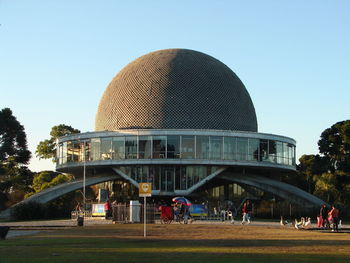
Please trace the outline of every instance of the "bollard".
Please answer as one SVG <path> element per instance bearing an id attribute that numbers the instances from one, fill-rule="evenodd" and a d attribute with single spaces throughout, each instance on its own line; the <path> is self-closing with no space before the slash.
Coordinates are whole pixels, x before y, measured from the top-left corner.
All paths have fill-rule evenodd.
<path id="1" fill-rule="evenodd" d="M 84 224 L 84 217 L 80 216 L 78 216 L 77 219 L 77 226 L 83 226 Z"/>

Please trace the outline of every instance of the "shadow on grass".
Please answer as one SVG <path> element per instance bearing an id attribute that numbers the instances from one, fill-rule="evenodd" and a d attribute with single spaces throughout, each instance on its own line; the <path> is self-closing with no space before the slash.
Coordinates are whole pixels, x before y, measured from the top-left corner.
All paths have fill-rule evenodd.
<path id="1" fill-rule="evenodd" d="M 54 263 L 87 262 L 91 263 L 100 262 L 153 262 L 182 263 L 192 262 L 196 263 L 217 262 L 267 262 L 271 263 L 308 262 L 349 262 L 350 254 L 350 239 L 344 239 L 344 235 L 311 233 L 288 230 L 255 228 L 205 226 L 194 226 L 190 228 L 183 226 L 150 226 L 150 234 L 147 238 L 143 237 L 142 227 L 135 225 L 128 226 L 103 226 L 58 230 L 51 232 L 44 232 L 38 235 L 11 239 L 0 242 L 0 263 L 7 263 L 39 263 L 44 262 Z M 188 233 L 183 233 L 184 230 L 192 230 Z"/>

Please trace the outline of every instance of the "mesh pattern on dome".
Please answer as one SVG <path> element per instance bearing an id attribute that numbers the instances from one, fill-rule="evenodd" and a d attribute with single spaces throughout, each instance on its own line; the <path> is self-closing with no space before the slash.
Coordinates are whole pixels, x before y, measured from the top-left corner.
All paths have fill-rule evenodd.
<path id="1" fill-rule="evenodd" d="M 257 121 L 254 106 L 246 89 L 238 77 L 223 63 L 212 57 L 197 51 L 182 49 L 170 49 L 153 52 L 139 58 L 130 63 L 115 76 L 105 91 L 100 101 L 96 117 L 95 127 L 96 131 L 140 128 L 145 129 L 213 129 L 226 130 L 257 131 Z"/>

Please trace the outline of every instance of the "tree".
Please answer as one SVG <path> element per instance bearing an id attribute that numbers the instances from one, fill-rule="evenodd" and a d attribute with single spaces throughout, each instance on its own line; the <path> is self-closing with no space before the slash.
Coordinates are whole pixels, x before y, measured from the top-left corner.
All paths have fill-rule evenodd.
<path id="1" fill-rule="evenodd" d="M 350 200 L 350 119 L 336 123 L 322 132 L 320 139 L 318 143 L 320 155 L 312 156 L 304 156 L 300 160 L 300 164 L 298 168 L 305 174 L 309 176 L 313 175 L 314 188 L 314 194 L 330 202 L 343 206 L 349 206 Z"/>
<path id="2" fill-rule="evenodd" d="M 35 215 L 41 218 L 56 218 L 65 217 L 69 216 L 72 209 L 75 205 L 75 197 L 76 193 L 72 192 L 53 200 L 46 204 L 41 205 L 42 211 L 41 215 Z M 36 194 L 48 188 L 50 188 L 60 184 L 74 180 L 74 176 L 70 174 L 65 174 L 52 171 L 44 171 L 34 174 L 33 178 L 32 191 L 26 195 L 26 198 L 34 194 Z"/>
<path id="3" fill-rule="evenodd" d="M 350 172 L 350 120 L 338 122 L 327 129 L 321 134 L 321 137 L 318 143 L 320 153 L 330 158 L 330 163 L 332 171 L 339 170 L 346 172 Z"/>
<path id="4" fill-rule="evenodd" d="M 25 132 L 23 127 L 12 114 L 12 112 L 9 108 L 5 108 L 0 111 L 0 168 L 7 166 L 13 167 L 16 166 L 25 165 L 29 162 L 31 155 L 30 151 L 27 148 L 27 141 Z"/>
<path id="5" fill-rule="evenodd" d="M 38 193 L 46 189 L 57 185 L 63 183 L 68 182 L 73 180 L 74 178 L 72 175 L 68 174 L 64 174 L 52 171 L 44 171 L 34 174 L 32 188 L 34 191 L 26 196 L 27 197 L 33 194 Z"/>
<path id="6" fill-rule="evenodd" d="M 68 126 L 64 124 L 60 124 L 60 125 L 52 127 L 50 134 L 51 138 L 40 142 L 39 143 L 36 150 L 36 156 L 40 158 L 41 159 L 50 159 L 50 158 L 54 161 L 55 161 L 56 153 L 56 141 L 58 138 L 66 135 L 80 133 L 80 130 L 72 128 L 71 126 Z"/>
<path id="7" fill-rule="evenodd" d="M 314 176 L 316 175 L 320 175 L 323 173 L 327 172 L 329 168 L 329 161 L 327 157 L 321 156 L 317 154 L 318 155 L 302 155 L 299 159 L 299 164 L 297 167 L 298 173 L 300 177 L 303 177 L 307 184 L 306 190 L 311 194 L 314 190 L 315 185 L 314 180 Z M 303 188 L 305 187 L 300 187 Z"/>
<path id="8" fill-rule="evenodd" d="M 325 200 L 329 203 L 334 203 L 339 197 L 339 191 L 336 186 L 337 184 L 337 179 L 335 174 L 329 173 L 323 173 L 322 175 L 318 176 L 315 179 L 315 189 L 314 194 L 320 197 Z"/>
<path id="9" fill-rule="evenodd" d="M 0 193 L 0 209 L 4 209 L 9 205 L 22 199 L 25 193 L 29 189 L 31 182 L 32 174 L 26 166 L 30 160 L 31 154 L 27 147 L 27 140 L 24 128 L 13 115 L 11 110 L 9 108 L 5 108 L 0 111 Z"/>

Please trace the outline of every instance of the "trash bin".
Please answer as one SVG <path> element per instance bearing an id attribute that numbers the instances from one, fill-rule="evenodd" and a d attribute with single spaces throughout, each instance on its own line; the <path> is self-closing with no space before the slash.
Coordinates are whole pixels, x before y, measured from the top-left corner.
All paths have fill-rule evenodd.
<path id="1" fill-rule="evenodd" d="M 138 200 L 130 200 L 130 222 L 133 223 L 140 222 L 140 210 L 141 206 Z"/>
<path id="2" fill-rule="evenodd" d="M 84 224 L 84 217 L 82 216 L 78 216 L 77 219 L 77 225 L 79 226 L 83 226 Z"/>

